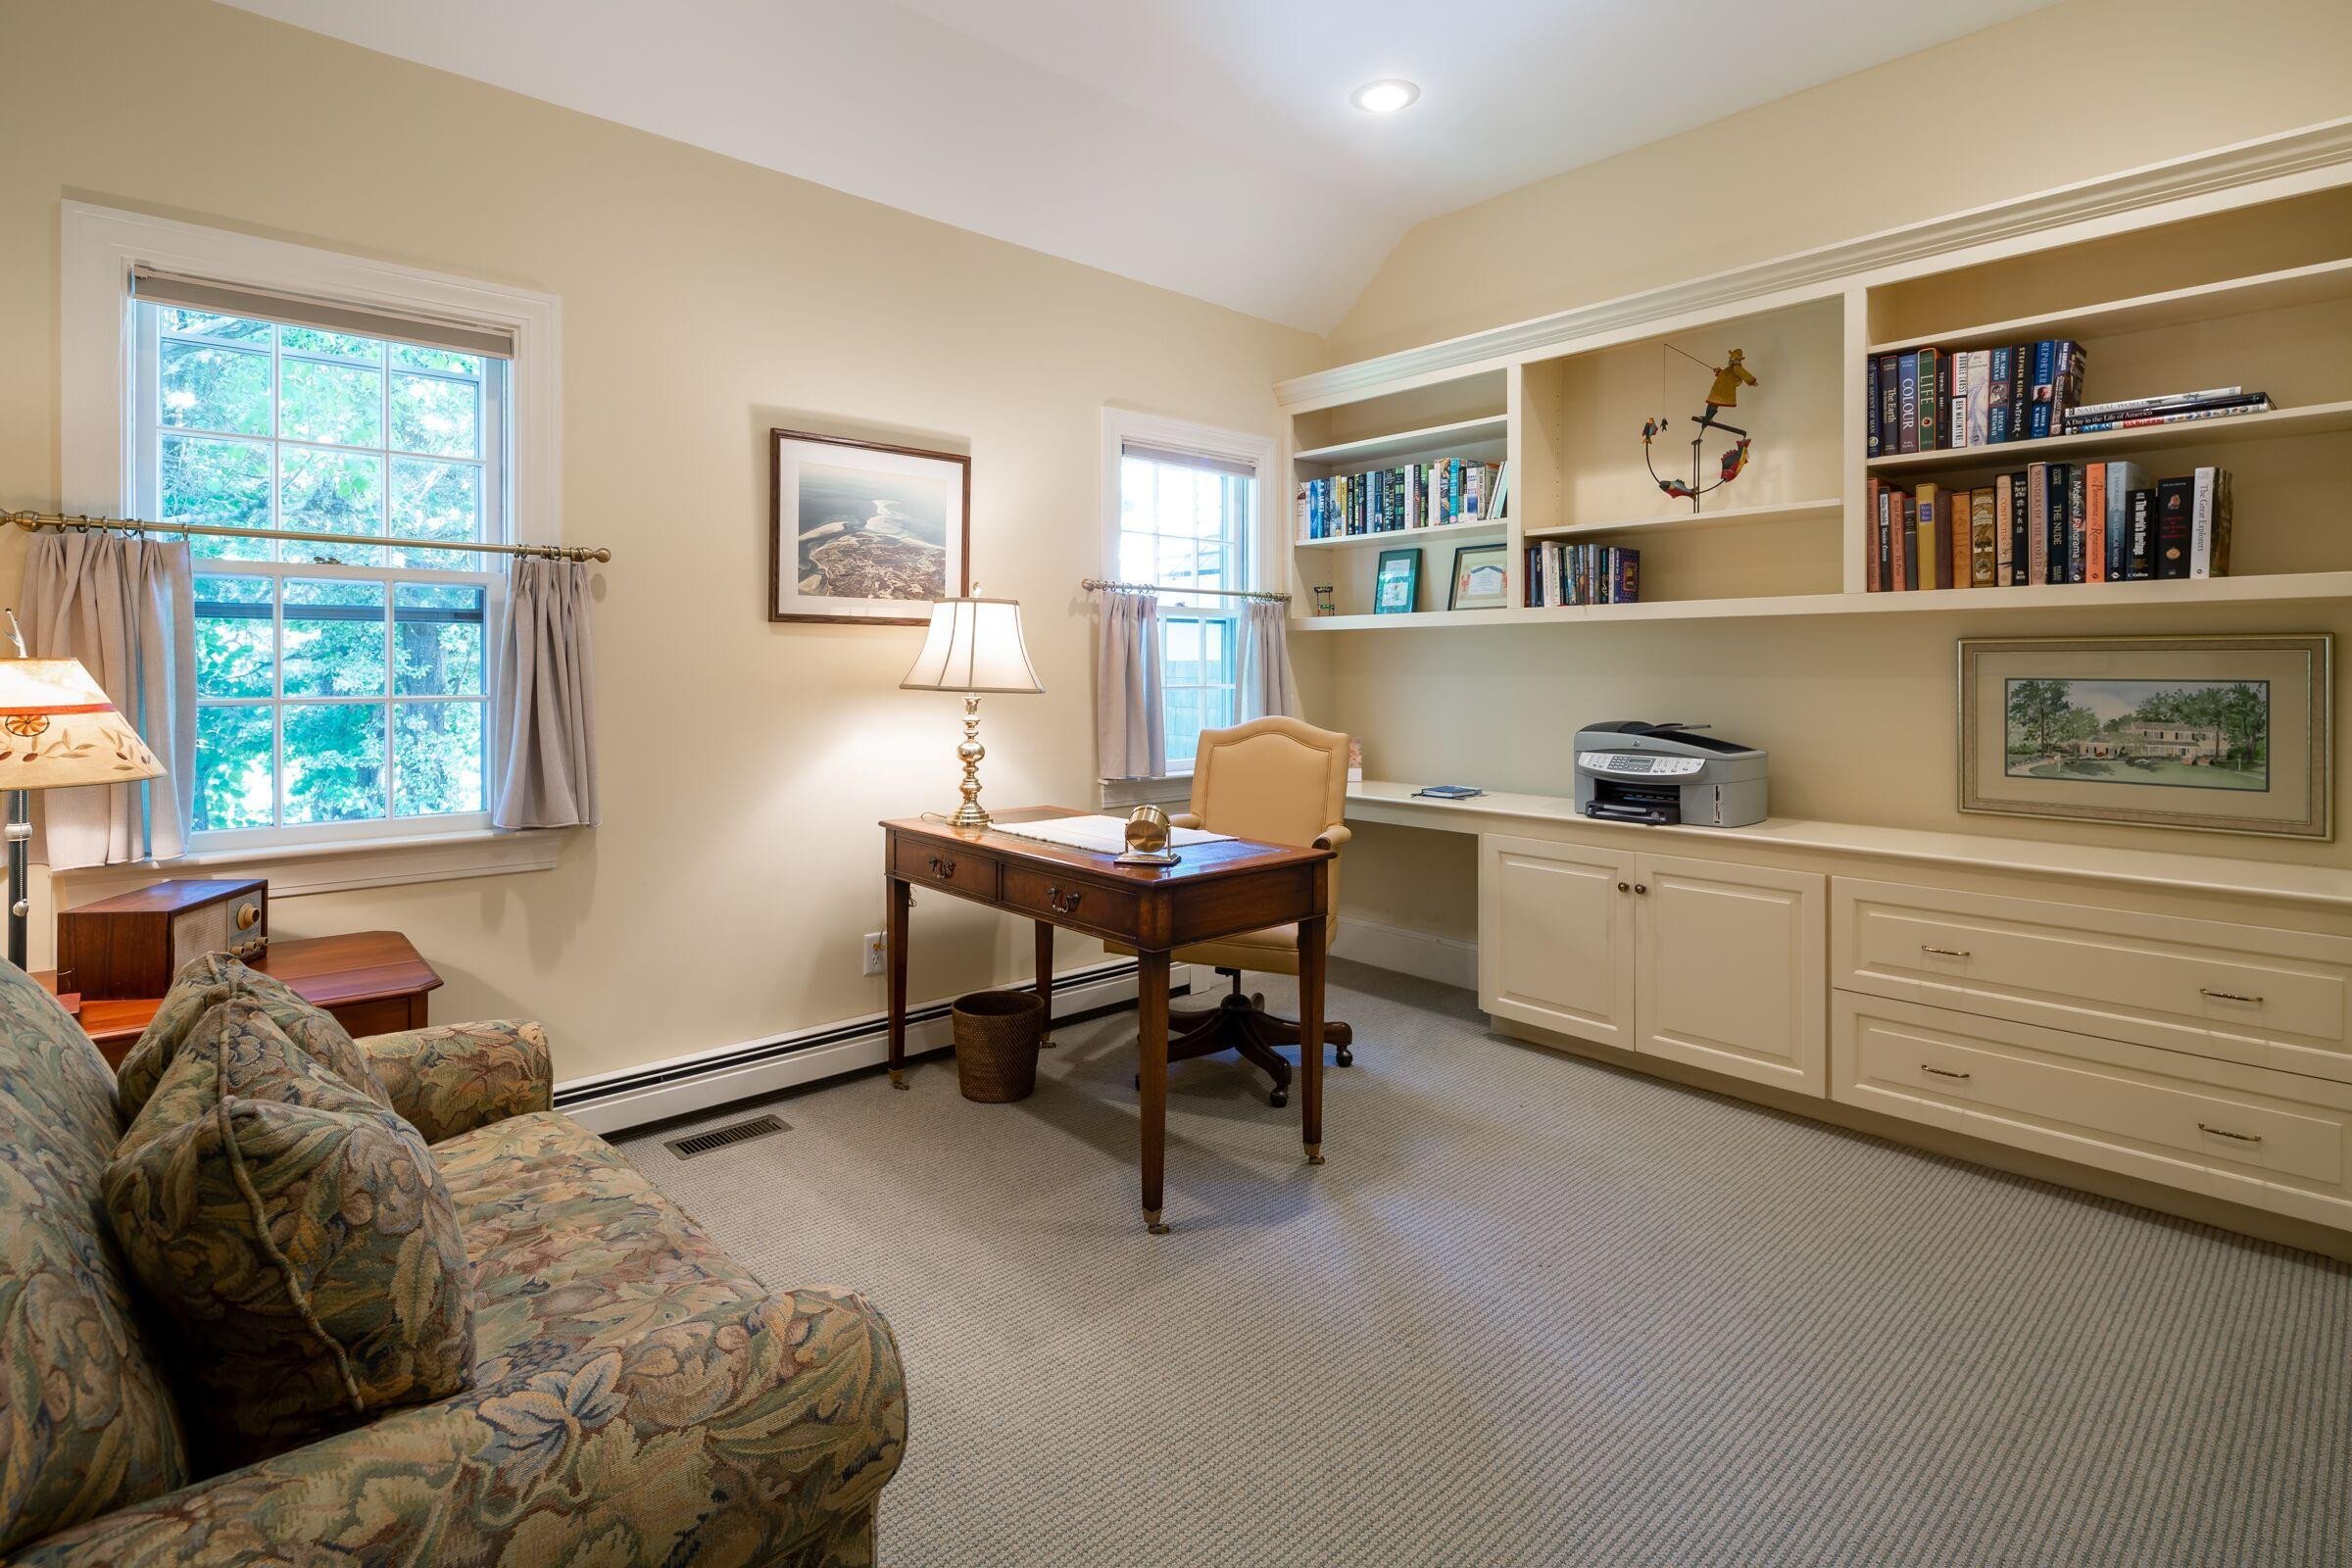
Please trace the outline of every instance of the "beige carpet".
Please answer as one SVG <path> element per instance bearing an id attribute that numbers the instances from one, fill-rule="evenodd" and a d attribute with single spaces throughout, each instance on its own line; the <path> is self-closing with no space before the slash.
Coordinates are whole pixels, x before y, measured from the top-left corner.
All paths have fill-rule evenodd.
<path id="1" fill-rule="evenodd" d="M 882 1509 L 883 1561 L 895 1568 L 1076 1565 L 1992 1565 L 2339 1568 L 2352 1559 L 2352 1270 L 2115 1203 L 1999 1175 L 1490 1036 L 1467 994 L 1338 964 L 1332 1011 L 1356 1025 L 1358 1066 L 1330 1073 L 1327 1167 L 1299 1162 L 1296 1111 L 1267 1108 L 1255 1077 L 1226 1058 L 1172 1070 L 1167 1238 L 1146 1236 L 1137 1211 L 1131 1013 L 1067 1028 L 1034 1099 L 1008 1107 L 961 1102 L 948 1057 L 925 1062 L 900 1096 L 878 1074 L 767 1101 L 789 1132 L 682 1162 L 658 1142 L 740 1111 L 627 1140 L 629 1155 L 772 1285 L 832 1282 L 860 1288 L 892 1318 L 907 1358 L 912 1437 Z"/>

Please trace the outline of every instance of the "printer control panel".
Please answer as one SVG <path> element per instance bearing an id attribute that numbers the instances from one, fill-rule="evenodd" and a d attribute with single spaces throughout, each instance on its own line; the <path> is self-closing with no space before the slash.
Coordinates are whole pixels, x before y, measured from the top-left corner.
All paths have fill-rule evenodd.
<path id="1" fill-rule="evenodd" d="M 1588 771 L 1620 775 L 1637 775 L 1659 778 L 1698 774 L 1704 765 L 1704 759 L 1692 757 L 1676 757 L 1638 753 L 1587 752 L 1579 753 L 1578 764 Z"/>

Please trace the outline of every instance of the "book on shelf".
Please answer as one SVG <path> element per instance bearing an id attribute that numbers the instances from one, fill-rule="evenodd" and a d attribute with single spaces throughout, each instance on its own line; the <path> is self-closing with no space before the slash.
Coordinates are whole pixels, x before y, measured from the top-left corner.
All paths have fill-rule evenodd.
<path id="1" fill-rule="evenodd" d="M 1397 532 L 1488 520 L 1502 515 L 1509 490 L 1508 466 L 1448 459 L 1299 482 L 1295 510 L 1298 540 L 1305 541 Z"/>
<path id="2" fill-rule="evenodd" d="M 1926 480 L 1909 489 L 1880 478 L 1866 479 L 1863 540 L 1865 588 L 1874 592 L 2083 584 L 2227 576 L 2233 507 L 2230 470 L 2208 466 L 2185 476 L 2157 480 L 2137 462 L 2097 463 L 2035 463 L 1964 490 Z"/>
<path id="3" fill-rule="evenodd" d="M 1866 363 L 1866 440 L 1870 456 L 1978 448 L 2076 431 L 2080 425 L 2069 422 L 2080 404 L 2087 355 L 2081 344 L 2070 339 L 2046 339 L 2032 343 L 1980 349 L 1948 350 L 1933 346 L 1879 355 Z M 2147 410 L 2127 409 L 2116 417 L 2153 418 Z"/>
<path id="4" fill-rule="evenodd" d="M 1867 357 L 1865 368 L 1866 390 L 1865 400 L 1866 417 L 1866 456 L 1875 458 L 1881 455 L 1881 404 L 1880 356 Z"/>
<path id="5" fill-rule="evenodd" d="M 2267 394 L 2230 390 L 2225 393 L 2193 395 L 2183 400 L 2151 403 L 2143 407 L 2113 406 L 2097 411 L 2070 411 L 2063 429 L 2066 434 L 2089 434 L 2191 422 L 2272 411 L 2273 405 Z"/>
<path id="6" fill-rule="evenodd" d="M 1531 609 L 1639 603 L 1640 550 L 1595 544 L 1541 541 L 1526 548 L 1526 603 Z"/>

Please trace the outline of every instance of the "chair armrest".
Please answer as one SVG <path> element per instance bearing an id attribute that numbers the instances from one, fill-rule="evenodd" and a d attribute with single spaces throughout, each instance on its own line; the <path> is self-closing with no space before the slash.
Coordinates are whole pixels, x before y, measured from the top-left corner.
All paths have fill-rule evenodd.
<path id="1" fill-rule="evenodd" d="M 1191 829 L 1200 829 L 1202 825 L 1201 818 L 1196 813 L 1189 811 L 1169 813 L 1170 826 Z"/>
<path id="2" fill-rule="evenodd" d="M 1335 823 L 1328 826 L 1313 842 L 1312 847 L 1338 852 L 1352 838 L 1351 830 L 1343 824 Z"/>
<path id="3" fill-rule="evenodd" d="M 362 1038 L 356 1042 L 391 1097 L 394 1107 L 430 1145 L 513 1116 L 552 1108 L 552 1067 L 545 1029 L 537 1022 L 502 1020 L 426 1028 Z"/>
<path id="4" fill-rule="evenodd" d="M 901 1461 L 906 1426 L 903 1366 L 888 1324 L 857 1296 L 813 1290 L 729 1304 L 433 1404 L 391 1412 L 366 1425 L 75 1527 L 25 1546 L 15 1564 L 210 1568 L 262 1563 L 559 1563 L 580 1560 L 870 1563 L 873 1503 Z"/>

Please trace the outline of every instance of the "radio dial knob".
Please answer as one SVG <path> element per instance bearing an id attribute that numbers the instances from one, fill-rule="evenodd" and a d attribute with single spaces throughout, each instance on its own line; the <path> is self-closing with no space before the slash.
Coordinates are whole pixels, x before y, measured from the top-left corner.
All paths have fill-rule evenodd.
<path id="1" fill-rule="evenodd" d="M 236 928 L 241 931 L 252 929 L 260 920 L 260 909 L 255 904 L 247 903 L 238 906 L 235 917 Z"/>

